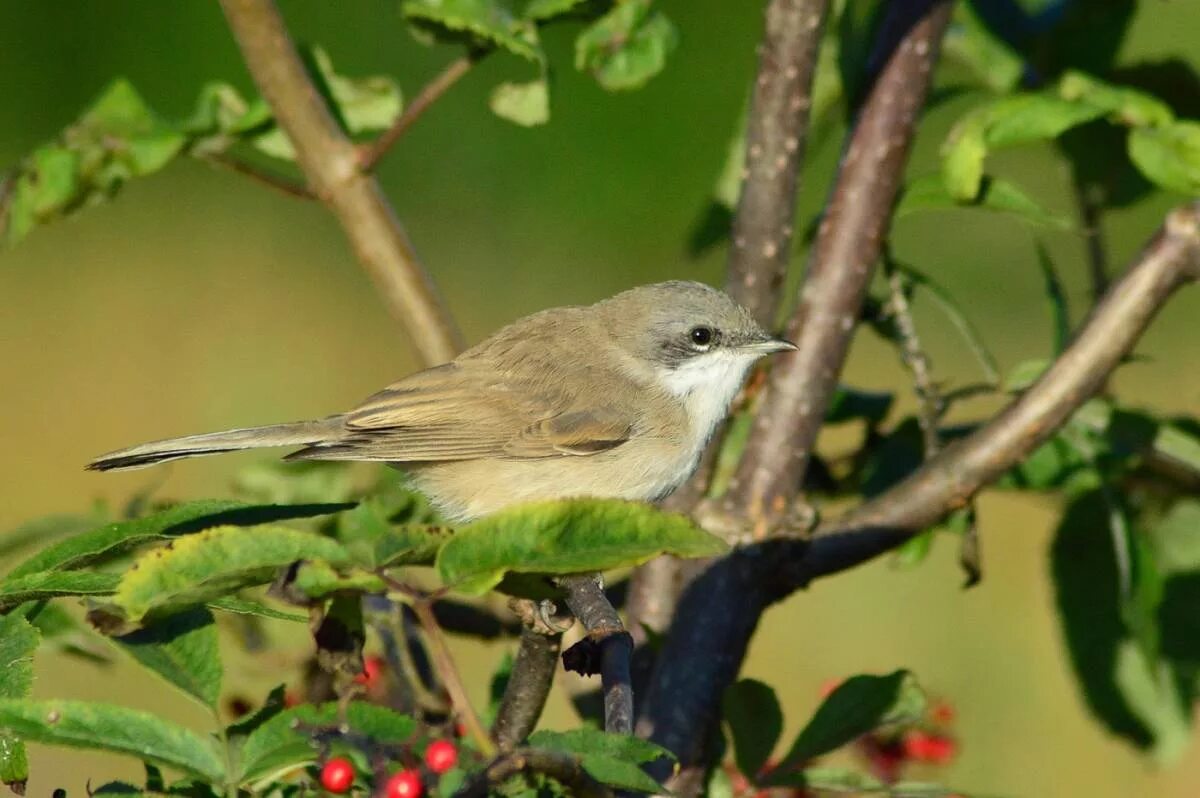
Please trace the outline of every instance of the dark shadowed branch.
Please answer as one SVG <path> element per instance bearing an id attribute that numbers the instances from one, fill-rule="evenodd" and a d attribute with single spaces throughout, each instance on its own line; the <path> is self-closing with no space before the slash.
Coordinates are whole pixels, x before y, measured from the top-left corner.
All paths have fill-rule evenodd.
<path id="1" fill-rule="evenodd" d="M 432 105 L 466 74 L 486 51 L 469 53 L 453 61 L 424 86 L 417 95 L 403 110 L 389 128 L 374 141 L 363 146 L 360 151 L 360 164 L 363 171 L 371 172 L 390 149 L 425 112 Z"/>
<path id="2" fill-rule="evenodd" d="M 524 741 L 534 729 L 542 712 L 557 669 L 562 635 L 523 628 L 516 659 L 492 728 L 492 735 L 501 751 L 511 750 Z"/>
<path id="3" fill-rule="evenodd" d="M 685 766 L 678 792 L 694 787 L 699 753 L 724 689 L 735 677 L 764 608 L 817 578 L 837 573 L 881 555 L 946 516 L 1048 439 L 1099 388 L 1130 351 L 1155 314 L 1181 285 L 1200 279 L 1200 202 L 1174 211 L 1152 242 L 1118 282 L 1114 283 L 1063 353 L 1036 383 L 989 423 L 941 451 L 906 480 L 844 515 L 820 525 L 813 540 L 776 538 L 741 548 L 712 566 L 687 589 L 660 658 L 663 673 L 655 678 L 638 730 L 678 754 Z M 721 610 L 705 612 L 703 623 L 695 621 L 705 608 Z M 687 667 L 669 667 L 673 663 L 688 663 Z"/>
<path id="4" fill-rule="evenodd" d="M 799 296 L 798 306 L 788 324 L 787 337 L 797 343 L 799 350 L 781 355 L 774 365 L 742 459 L 723 503 L 723 512 L 749 526 L 757 539 L 765 536 L 788 514 L 792 499 L 800 485 L 826 411 L 833 396 L 873 270 L 879 257 L 917 122 L 930 82 L 940 43 L 953 7 L 949 0 L 900 0 L 890 4 L 874 59 L 882 63 L 854 127 Z"/>
<path id="5" fill-rule="evenodd" d="M 633 700 L 631 670 L 633 643 L 631 636 L 626 632 L 616 611 L 604 593 L 602 581 L 598 573 L 564 577 L 559 581 L 566 594 L 566 602 L 571 611 L 587 631 L 587 636 L 563 654 L 564 665 L 569 669 L 585 674 L 600 673 L 604 700 L 605 731 L 630 735 L 633 730 Z"/>
<path id="6" fill-rule="evenodd" d="M 423 363 L 436 364 L 452 359 L 461 347 L 460 336 L 376 179 L 360 170 L 358 149 L 343 132 L 308 75 L 273 0 L 222 0 L 221 4 L 254 82 L 272 109 L 275 118 L 296 149 L 297 160 L 310 188 L 338 218 L 358 257 L 384 299 L 389 311 L 404 324 Z"/>
<path id="7" fill-rule="evenodd" d="M 612 798 L 613 792 L 586 773 L 578 757 L 568 754 L 539 749 L 518 749 L 499 757 L 472 778 L 455 794 L 453 798 L 481 798 L 496 793 L 496 788 L 514 776 L 524 773 L 539 773 L 549 776 L 569 788 L 570 794 L 584 798 Z"/>

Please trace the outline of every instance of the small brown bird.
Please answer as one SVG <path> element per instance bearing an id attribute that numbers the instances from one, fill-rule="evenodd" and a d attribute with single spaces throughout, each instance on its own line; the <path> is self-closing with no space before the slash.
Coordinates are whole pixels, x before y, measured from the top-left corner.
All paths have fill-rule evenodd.
<path id="1" fill-rule="evenodd" d="M 653 501 L 668 495 L 693 473 L 702 452 L 757 358 L 796 347 L 767 333 L 727 294 L 696 282 L 674 281 L 635 288 L 589 306 L 569 306 L 542 311 L 514 322 L 446 364 L 415 373 L 378 392 L 352 411 L 318 420 L 202 434 L 142 444 L 101 456 L 87 466 L 96 470 L 133 469 L 175 459 L 262 447 L 301 447 L 284 459 L 382 461 L 404 469 L 447 518 L 462 522 L 523 501 L 586 497 Z"/>

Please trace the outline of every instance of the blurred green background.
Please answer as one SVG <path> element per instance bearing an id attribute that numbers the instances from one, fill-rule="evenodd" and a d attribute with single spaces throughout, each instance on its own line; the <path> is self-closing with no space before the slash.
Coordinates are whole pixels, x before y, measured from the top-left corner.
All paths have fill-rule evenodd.
<path id="1" fill-rule="evenodd" d="M 225 427 L 313 417 L 342 409 L 416 367 L 398 325 L 388 317 L 330 215 L 317 204 L 285 198 L 236 176 L 188 160 L 127 188 L 115 202 L 35 233 L 15 249 L 0 253 L 0 442 L 0 530 L 42 514 L 83 509 L 97 499 L 118 506 L 134 492 L 156 484 L 159 497 L 225 495 L 232 475 L 261 454 L 201 460 L 154 471 L 99 475 L 81 470 L 90 456 L 134 442 Z M 572 25 L 548 33 L 548 47 L 557 69 L 551 124 L 527 131 L 491 116 L 485 97 L 500 79 L 527 77 L 521 65 L 490 58 L 422 119 L 383 164 L 381 177 L 418 248 L 472 342 L 508 320 L 548 305 L 592 301 L 632 285 L 674 277 L 721 283 L 724 252 L 688 259 L 684 243 L 720 169 L 754 65 L 761 4 L 697 0 L 662 0 L 682 39 L 665 72 L 638 93 L 611 95 L 571 69 Z M 1192 796 L 1200 793 L 1200 760 L 1194 746 L 1181 764 L 1161 772 L 1092 723 L 1075 686 L 1054 615 L 1046 552 L 1058 508 L 1051 500 L 989 493 L 980 505 L 986 579 L 979 588 L 962 593 L 953 548 L 944 540 L 925 567 L 902 572 L 885 560 L 818 584 L 768 613 L 745 671 L 780 688 L 794 730 L 816 706 L 820 684 L 854 672 L 912 668 L 929 690 L 956 702 L 962 754 L 951 767 L 922 775 L 987 795 Z M 113 76 L 127 75 L 161 114 L 183 117 L 203 82 L 216 78 L 251 88 L 215 2 L 17 2 L 0 3 L 0 164 L 8 164 L 59 132 Z M 1029 228 L 1008 218 L 958 212 L 911 217 L 893 231 L 897 254 L 943 282 L 962 300 L 1005 366 L 1050 353 L 1050 326 Z M 325 46 L 342 74 L 390 73 L 410 96 L 456 52 L 413 43 L 393 2 L 283 3 L 296 38 Z M 1125 400 L 1171 413 L 1200 413 L 1200 292 L 1193 288 L 1172 301 L 1138 348 L 1148 358 L 1125 367 L 1114 383 Z M 107 669 L 42 656 L 35 695 L 110 700 L 206 726 L 201 712 L 123 663 Z M 1143 2 L 1118 62 L 1181 58 L 1196 66 L 1200 3 Z M 129 760 L 34 747 L 30 796 L 139 773 Z M 1025 148 L 995 160 L 995 168 L 1055 210 L 1073 214 L 1068 173 L 1049 148 Z M 918 300 L 916 311 L 939 377 L 959 385 L 977 377 L 969 354 L 936 309 Z M 1132 257 L 1176 198 L 1158 195 L 1111 215 L 1105 229 L 1115 266 Z M 864 332 L 856 342 L 844 379 L 862 387 L 905 391 L 907 382 L 893 352 Z M 304 656 L 304 642 L 293 639 L 268 658 L 231 657 L 230 689 L 259 695 Z M 922 125 L 910 172 L 930 172 L 947 127 L 980 96 L 969 93 L 937 106 Z M 1088 301 L 1083 241 L 1072 233 L 1046 237 L 1078 316 Z M 825 197 L 843 130 L 837 128 L 811 152 L 801 200 L 806 221 Z M 477 696 L 502 647 L 458 646 Z M 574 723 L 560 688 L 545 723 Z"/>

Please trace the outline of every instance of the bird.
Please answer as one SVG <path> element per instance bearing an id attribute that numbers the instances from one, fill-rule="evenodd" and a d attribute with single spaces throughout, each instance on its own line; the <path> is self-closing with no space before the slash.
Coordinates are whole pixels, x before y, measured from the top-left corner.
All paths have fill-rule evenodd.
<path id="1" fill-rule="evenodd" d="M 620 499 L 653 502 L 668 496 L 694 472 L 705 447 L 728 412 L 751 367 L 760 357 L 797 348 L 791 343 L 770 334 L 728 294 L 699 282 L 676 280 L 632 288 L 590 305 L 554 307 L 514 321 L 448 362 L 409 375 L 375 393 L 350 411 L 315 420 L 229 430 L 150 442 L 114 451 L 92 460 L 86 468 L 99 471 L 134 469 L 184 458 L 257 448 L 293 447 L 283 460 L 370 461 L 386 463 L 407 472 L 413 483 L 450 522 L 468 522 L 519 503 L 574 498 Z"/>

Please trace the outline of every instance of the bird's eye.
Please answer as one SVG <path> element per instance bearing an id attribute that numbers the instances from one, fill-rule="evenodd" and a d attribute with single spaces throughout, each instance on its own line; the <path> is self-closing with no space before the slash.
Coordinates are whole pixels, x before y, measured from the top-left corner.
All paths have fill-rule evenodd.
<path id="1" fill-rule="evenodd" d="M 707 346 L 712 343 L 714 336 L 714 329 L 704 326 L 698 326 L 690 330 L 689 337 L 692 343 L 697 346 Z"/>

